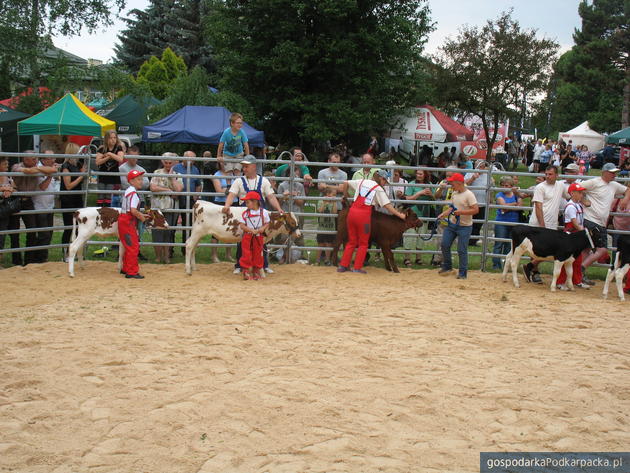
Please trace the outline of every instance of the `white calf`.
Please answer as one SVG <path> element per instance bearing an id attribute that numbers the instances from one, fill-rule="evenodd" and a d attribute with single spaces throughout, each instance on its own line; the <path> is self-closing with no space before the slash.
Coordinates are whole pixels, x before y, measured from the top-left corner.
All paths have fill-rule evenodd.
<path id="1" fill-rule="evenodd" d="M 625 301 L 625 297 L 623 287 L 623 279 L 630 269 L 630 235 L 620 235 L 617 242 L 617 251 L 614 263 L 608 270 L 603 290 L 603 297 L 607 298 L 609 286 L 613 278 L 615 279 L 619 298 L 621 301 Z"/>
<path id="2" fill-rule="evenodd" d="M 239 225 L 241 215 L 247 209 L 243 207 L 232 207 L 229 214 L 222 213 L 223 206 L 204 201 L 197 201 L 193 207 L 193 220 L 191 233 L 186 243 L 186 264 L 185 269 L 187 274 L 191 275 L 196 268 L 195 251 L 200 239 L 206 235 L 211 235 L 218 240 L 225 243 L 234 243 L 242 240 L 242 231 Z M 298 227 L 297 219 L 293 213 L 281 214 L 277 212 L 270 212 L 271 223 L 265 235 L 265 244 L 276 236 L 283 233 L 299 237 L 301 233 Z"/>
<path id="3" fill-rule="evenodd" d="M 83 248 L 85 244 L 93 235 L 106 236 L 114 236 L 118 237 L 118 220 L 120 209 L 107 207 L 89 207 L 77 210 L 74 214 L 72 234 L 72 242 L 69 247 L 68 252 L 69 275 L 74 278 L 74 258 L 77 257 L 80 267 L 84 268 Z M 149 218 L 146 222 L 147 228 L 151 226 L 158 228 L 169 228 L 162 213 L 158 210 L 151 209 L 147 211 Z M 122 269 L 122 260 L 124 252 L 124 246 L 119 244 L 119 251 L 118 270 Z"/>

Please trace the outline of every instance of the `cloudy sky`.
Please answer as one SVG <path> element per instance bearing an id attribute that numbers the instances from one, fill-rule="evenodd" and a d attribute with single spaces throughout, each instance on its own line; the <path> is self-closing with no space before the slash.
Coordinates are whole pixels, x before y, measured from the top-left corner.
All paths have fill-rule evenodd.
<path id="1" fill-rule="evenodd" d="M 429 0 L 432 18 L 436 25 L 436 30 L 431 34 L 426 48 L 429 53 L 434 53 L 446 37 L 454 37 L 461 25 L 481 25 L 488 19 L 497 17 L 501 11 L 513 8 L 515 18 L 519 20 L 522 27 L 537 29 L 540 35 L 556 40 L 561 46 L 562 53 L 573 45 L 572 35 L 575 28 L 581 26 L 580 18 L 577 11 L 580 0 L 479 0 L 475 1 L 465 0 Z M 113 46 L 117 40 L 117 33 L 125 27 L 119 19 L 113 26 L 91 35 L 84 33 L 81 37 L 67 38 L 63 37 L 55 38 L 55 45 L 83 58 L 93 58 L 106 61 L 113 57 Z M 126 10 L 120 15 L 125 17 L 127 11 L 134 8 L 145 9 L 149 0 L 128 0 Z"/>

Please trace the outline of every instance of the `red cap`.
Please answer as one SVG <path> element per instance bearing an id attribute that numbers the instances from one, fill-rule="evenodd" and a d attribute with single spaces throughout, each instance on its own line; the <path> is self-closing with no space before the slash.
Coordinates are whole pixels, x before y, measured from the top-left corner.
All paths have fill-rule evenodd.
<path id="1" fill-rule="evenodd" d="M 128 172 L 127 176 L 127 180 L 130 181 L 135 178 L 144 174 L 144 171 L 132 170 Z"/>
<path id="2" fill-rule="evenodd" d="M 245 196 L 243 200 L 255 200 L 259 201 L 262 199 L 261 198 L 260 194 L 256 191 L 249 191 Z"/>
<path id="3" fill-rule="evenodd" d="M 460 173 L 454 173 L 453 175 L 447 178 L 447 181 L 450 182 L 457 181 L 461 182 L 465 182 L 464 176 Z"/>
<path id="4" fill-rule="evenodd" d="M 585 191 L 586 189 L 579 184 L 577 183 L 571 183 L 568 189 L 569 194 L 570 193 L 574 191 Z"/>

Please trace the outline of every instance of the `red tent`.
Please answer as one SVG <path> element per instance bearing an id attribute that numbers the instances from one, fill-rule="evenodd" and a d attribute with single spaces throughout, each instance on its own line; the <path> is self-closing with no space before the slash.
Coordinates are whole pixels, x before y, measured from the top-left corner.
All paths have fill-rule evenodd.
<path id="1" fill-rule="evenodd" d="M 29 88 L 16 96 L 6 99 L 0 101 L 0 105 L 3 105 L 7 107 L 14 108 L 20 103 L 21 98 L 29 95 L 33 95 L 33 88 Z M 38 92 L 40 97 L 51 92 L 49 88 L 45 87 L 38 87 Z"/>
<path id="2" fill-rule="evenodd" d="M 442 112 L 429 105 L 414 108 L 409 115 L 398 120 L 397 125 L 391 134 L 393 138 L 415 141 L 430 142 L 440 142 L 445 143 L 467 141 L 473 139 L 473 132 L 469 129 L 452 119 Z"/>

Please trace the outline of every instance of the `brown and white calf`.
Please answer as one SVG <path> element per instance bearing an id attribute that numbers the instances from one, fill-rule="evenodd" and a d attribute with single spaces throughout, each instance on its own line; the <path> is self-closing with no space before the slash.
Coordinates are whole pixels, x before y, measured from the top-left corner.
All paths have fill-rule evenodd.
<path id="1" fill-rule="evenodd" d="M 232 207 L 229 214 L 222 213 L 223 206 L 204 201 L 197 201 L 193 207 L 193 220 L 191 233 L 186 242 L 186 262 L 185 269 L 187 274 L 191 275 L 196 268 L 195 253 L 196 248 L 201 238 L 207 235 L 211 235 L 222 243 L 233 243 L 241 241 L 243 233 L 240 227 L 240 218 L 246 207 Z M 297 219 L 293 213 L 270 212 L 271 222 L 265 234 L 264 242 L 267 243 L 279 234 L 285 234 L 292 235 L 297 238 L 301 235 Z"/>
<path id="2" fill-rule="evenodd" d="M 72 234 L 72 241 L 69 247 L 68 252 L 69 275 L 74 278 L 74 260 L 76 255 L 80 267 L 84 268 L 83 248 L 85 244 L 93 235 L 106 236 L 114 236 L 118 237 L 118 219 L 120 212 L 120 208 L 100 207 L 88 207 L 86 208 L 78 209 L 74 214 Z M 147 228 L 158 228 L 167 229 L 168 225 L 161 211 L 153 209 L 147 209 L 146 213 L 150 217 L 144 222 Z M 118 268 L 122 270 L 122 260 L 124 252 L 124 246 L 119 244 L 119 255 Z"/>
<path id="3" fill-rule="evenodd" d="M 603 297 L 607 299 L 609 285 L 614 277 L 617 288 L 618 294 L 621 301 L 625 301 L 625 297 L 623 287 L 623 279 L 630 269 L 630 235 L 619 235 L 617 242 L 617 253 L 613 265 L 608 270 L 603 290 Z"/>
<path id="4" fill-rule="evenodd" d="M 399 272 L 391 248 L 395 247 L 398 242 L 400 242 L 404 233 L 408 229 L 418 227 L 422 222 L 410 208 L 405 211 L 406 217 L 404 221 L 397 217 L 377 211 L 373 211 L 371 217 L 371 224 L 370 243 L 376 243 L 381 249 L 384 259 L 384 263 L 385 267 L 388 271 Z M 346 207 L 339 212 L 337 222 L 337 233 L 335 243 L 332 252 L 331 262 L 336 266 L 338 263 L 338 251 L 341 245 L 347 243 L 348 239 L 346 220 L 350 208 Z"/>
<path id="5" fill-rule="evenodd" d="M 563 265 L 567 276 L 567 286 L 570 290 L 574 289 L 572 281 L 573 270 L 572 263 L 579 254 L 587 248 L 594 249 L 593 239 L 591 233 L 597 238 L 598 229 L 594 229 L 590 231 L 584 230 L 573 233 L 567 233 L 563 231 L 525 225 L 512 226 L 512 249 L 506 257 L 502 275 L 503 281 L 507 281 L 507 273 L 510 268 L 512 269 L 513 282 L 515 287 L 520 287 L 517 275 L 517 271 L 521 256 L 527 254 L 538 261 L 554 261 L 554 266 L 551 287 L 552 292 L 556 292 L 556 282 Z"/>

